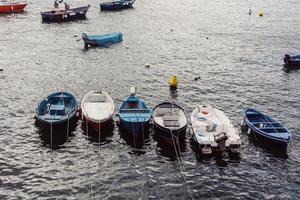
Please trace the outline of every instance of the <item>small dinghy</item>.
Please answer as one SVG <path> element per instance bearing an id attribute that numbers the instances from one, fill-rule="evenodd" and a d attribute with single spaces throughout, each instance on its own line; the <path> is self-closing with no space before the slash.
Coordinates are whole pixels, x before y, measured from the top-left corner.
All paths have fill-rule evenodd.
<path id="1" fill-rule="evenodd" d="M 135 0 L 119 0 L 117 1 L 116 1 L 100 3 L 100 8 L 102 11 L 105 10 L 115 11 L 125 9 L 134 7 L 133 6 L 133 2 L 134 4 Z"/>
<path id="2" fill-rule="evenodd" d="M 286 148 L 291 138 L 291 134 L 288 129 L 281 124 L 270 117 L 254 109 L 246 109 L 245 113 L 244 122 L 246 126 L 247 128 L 248 126 L 248 134 L 253 133 L 256 139 L 260 140 L 269 144 L 272 144 L 272 147 L 276 148 L 277 147 L 281 149 L 282 148 Z"/>
<path id="3" fill-rule="evenodd" d="M 86 17 L 86 14 L 90 6 L 89 4 L 88 6 L 80 7 L 64 10 L 55 10 L 43 12 L 41 12 L 43 22 L 62 22 L 78 20 L 87 18 Z"/>
<path id="4" fill-rule="evenodd" d="M 300 55 L 291 56 L 287 54 L 286 54 L 284 58 L 285 67 L 289 68 L 294 67 L 300 67 Z"/>
<path id="5" fill-rule="evenodd" d="M 123 128 L 128 132 L 133 133 L 134 136 L 137 136 L 143 134 L 148 131 L 149 126 L 149 122 L 152 114 L 152 111 L 148 105 L 142 100 L 138 98 L 135 94 L 135 87 L 131 88 L 131 94 L 121 105 L 119 109 L 119 113 L 120 125 Z"/>
<path id="6" fill-rule="evenodd" d="M 101 35 L 88 35 L 85 33 L 82 34 L 82 39 L 83 39 L 85 44 L 85 48 L 87 48 L 89 46 L 106 46 L 111 44 L 118 43 L 122 42 L 122 33 L 118 32 L 114 33 Z"/>
<path id="7" fill-rule="evenodd" d="M 154 126 L 156 130 L 158 136 L 164 139 L 169 140 L 175 140 L 186 137 L 185 136 L 187 125 L 187 118 L 183 109 L 183 108 L 176 104 L 172 102 L 164 102 L 159 104 L 154 108 L 153 113 Z"/>
<path id="8" fill-rule="evenodd" d="M 241 141 L 236 129 L 224 113 L 224 112 L 210 106 L 201 105 L 194 109 L 191 115 L 191 119 L 193 139 L 194 143 L 199 147 L 200 152 L 204 155 L 227 151 L 230 153 L 238 153 L 238 149 L 241 145 Z"/>
<path id="9" fill-rule="evenodd" d="M 105 127 L 105 125 L 109 125 L 112 121 L 112 118 L 114 110 L 114 103 L 111 97 L 107 92 L 103 91 L 99 90 L 101 91 L 91 91 L 86 94 L 83 98 L 81 102 L 80 110 L 81 112 L 82 118 L 86 124 L 87 123 L 94 131 L 99 131 L 100 128 Z"/>
<path id="10" fill-rule="evenodd" d="M 25 7 L 27 6 L 27 2 L 19 2 L 13 1 L 1 0 L 0 3 L 0 14 L 4 13 L 8 14 L 9 13 L 14 13 L 23 12 Z"/>
<path id="11" fill-rule="evenodd" d="M 57 92 L 48 96 L 41 101 L 36 109 L 36 117 L 37 121 L 44 125 L 48 126 L 69 125 L 70 122 L 74 119 L 75 119 L 78 106 L 75 96 L 73 94 L 66 92 Z"/>

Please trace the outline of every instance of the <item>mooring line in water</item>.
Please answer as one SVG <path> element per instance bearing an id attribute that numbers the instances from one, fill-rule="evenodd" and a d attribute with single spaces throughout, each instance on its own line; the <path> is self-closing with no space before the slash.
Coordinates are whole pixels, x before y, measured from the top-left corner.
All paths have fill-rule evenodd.
<path id="1" fill-rule="evenodd" d="M 146 157 L 146 153 L 145 152 L 144 160 L 144 164 L 146 168 L 146 178 L 147 182 L 146 180 L 147 188 L 147 197 L 149 197 L 149 181 L 148 170 L 148 166 Z M 142 133 L 143 139 L 142 137 L 143 141 L 143 148 L 145 151 L 144 147 L 145 149 L 145 138 L 144 134 L 145 134 L 144 128 L 144 124 L 142 124 Z"/>
<path id="2" fill-rule="evenodd" d="M 93 200 L 93 184 L 91 180 L 91 176 L 90 167 L 88 163 L 89 178 L 90 180 L 90 196 L 92 200 Z M 89 140 L 89 136 L 88 123 L 87 116 L 85 117 L 86 129 L 87 137 L 87 141 Z M 89 155 L 89 146 L 87 146 L 87 154 Z M 88 156 L 87 156 L 88 159 L 90 157 Z"/>
<path id="3" fill-rule="evenodd" d="M 172 129 L 171 130 L 171 135 L 172 141 L 174 148 L 176 156 L 178 160 L 180 171 L 180 173 L 183 178 L 186 188 L 191 199 L 193 200 L 193 198 L 187 182 L 184 172 L 184 168 L 182 162 L 181 156 L 180 153 L 179 136 L 180 135 L 177 135 L 177 139 L 178 147 L 179 152 L 177 152 L 177 148 L 174 140 Z M 172 102 L 171 101 L 172 117 L 174 117 L 174 106 Z"/>
<path id="4" fill-rule="evenodd" d="M 50 147 L 52 152 L 53 150 L 53 140 L 52 142 L 53 138 L 53 134 L 52 136 L 53 132 L 52 125 L 52 121 L 51 119 L 50 128 Z"/>

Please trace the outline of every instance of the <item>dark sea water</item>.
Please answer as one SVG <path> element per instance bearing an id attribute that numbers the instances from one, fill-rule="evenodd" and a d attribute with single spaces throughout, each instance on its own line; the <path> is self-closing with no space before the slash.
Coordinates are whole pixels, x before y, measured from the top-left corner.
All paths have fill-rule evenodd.
<path id="1" fill-rule="evenodd" d="M 284 71 L 282 59 L 285 53 L 300 53 L 300 2 L 296 0 L 273 1 L 269 0 L 215 0 L 211 1 L 199 0 L 158 0 L 154 1 L 136 0 L 133 9 L 116 12 L 99 12 L 98 1 L 69 1 L 71 6 L 88 4 L 93 5 L 86 16 L 88 20 L 58 24 L 46 24 L 41 22 L 40 12 L 50 9 L 53 5 L 52 1 L 29 0 L 25 14 L 0 15 L 0 69 L 0 121 L 0 199 L 300 199 L 300 129 L 299 125 L 300 113 L 300 70 Z M 286 157 L 276 155 L 250 141 L 246 134 L 241 133 L 242 145 L 240 159 L 231 159 L 226 156 L 222 159 L 211 158 L 202 161 L 198 159 L 191 147 L 189 132 L 180 151 L 181 163 L 176 157 L 175 150 L 155 139 L 152 131 L 138 152 L 134 149 L 134 142 L 122 138 L 116 125 L 112 134 L 100 142 L 88 139 L 82 129 L 80 120 L 69 138 L 61 141 L 53 150 L 35 125 L 34 112 L 38 101 L 49 93 L 60 90 L 73 92 L 79 101 L 87 91 L 103 88 L 109 91 L 115 101 L 116 109 L 129 93 L 129 88 L 133 85 L 137 86 L 138 95 L 148 102 L 152 107 L 159 102 L 172 99 L 181 104 L 189 115 L 197 104 L 210 104 L 224 111 L 236 126 L 240 125 L 245 107 L 254 107 L 269 114 L 287 126 L 293 134 Z M 106 33 L 120 31 L 124 34 L 124 42 L 107 48 L 95 48 L 83 51 L 83 40 L 78 41 L 82 32 L 95 33 Z M 176 74 L 180 80 L 177 97 L 170 95 L 167 79 Z M 259 10 L 263 10 L 264 16 L 258 17 Z M 150 63 L 151 68 L 145 68 L 145 63 Z M 250 7 L 253 15 L 247 15 Z M 195 76 L 201 77 L 198 81 L 194 81 Z"/>

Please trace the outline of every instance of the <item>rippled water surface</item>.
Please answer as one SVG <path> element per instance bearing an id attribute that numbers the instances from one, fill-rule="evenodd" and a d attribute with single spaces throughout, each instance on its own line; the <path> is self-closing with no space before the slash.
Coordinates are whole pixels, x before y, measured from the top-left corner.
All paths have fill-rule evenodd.
<path id="1" fill-rule="evenodd" d="M 282 69 L 282 57 L 287 52 L 299 53 L 300 43 L 300 2 L 295 0 L 272 1 L 268 0 L 215 0 L 211 1 L 197 0 L 176 1 L 172 0 L 136 0 L 133 9 L 117 12 L 99 12 L 97 1 L 70 1 L 70 5 L 92 4 L 87 16 L 88 20 L 58 24 L 49 24 L 41 23 L 40 11 L 49 10 L 53 5 L 52 1 L 30 0 L 25 13 L 0 16 L 0 69 L 0 114 L 0 199 L 198 199 L 203 198 L 228 199 L 232 198 L 247 199 L 300 199 L 299 121 L 300 117 L 300 70 L 287 72 Z M 180 153 L 182 162 L 179 162 L 172 148 L 156 140 L 152 133 L 138 152 L 133 149 L 135 143 L 121 136 L 116 125 L 112 134 L 100 143 L 96 141 L 87 139 L 82 130 L 80 120 L 69 138 L 62 141 L 53 151 L 35 125 L 34 110 L 39 99 L 54 91 L 62 90 L 73 92 L 79 100 L 90 90 L 104 88 L 111 93 L 117 107 L 128 94 L 131 85 L 137 85 L 139 95 L 153 107 L 156 103 L 173 98 L 184 107 L 188 115 L 196 105 L 208 103 L 224 111 L 237 127 L 241 121 L 245 107 L 254 107 L 270 114 L 288 127 L 293 134 L 293 139 L 289 146 L 288 157 L 278 157 L 250 141 L 246 134 L 240 134 L 243 142 L 240 159 L 234 160 L 225 157 L 221 160 L 213 158 L 202 161 L 198 159 L 191 147 L 188 134 Z M 83 52 L 83 40 L 78 41 L 82 32 L 97 33 L 106 33 L 120 31 L 124 34 L 124 42 L 107 48 L 94 48 Z M 167 82 L 171 75 L 178 75 L 179 81 L 178 97 L 171 97 Z M 264 17 L 258 17 L 259 9 L 264 11 Z M 145 63 L 151 63 L 151 68 L 144 68 Z M 249 7 L 253 12 L 252 16 L 248 15 Z M 195 76 L 201 77 L 198 81 L 194 81 Z M 185 182 L 180 171 L 184 171 Z"/>

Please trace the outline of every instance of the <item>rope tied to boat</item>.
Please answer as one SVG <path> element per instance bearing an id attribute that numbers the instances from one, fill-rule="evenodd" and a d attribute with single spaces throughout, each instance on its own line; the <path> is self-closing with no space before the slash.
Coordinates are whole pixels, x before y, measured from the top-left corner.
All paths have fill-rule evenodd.
<path id="1" fill-rule="evenodd" d="M 177 134 L 176 141 L 178 145 L 178 148 L 179 152 L 177 152 L 177 147 L 175 143 L 175 141 L 173 135 L 173 130 L 172 128 L 170 129 L 172 141 L 176 156 L 178 160 L 179 167 L 181 176 L 182 176 L 186 187 L 189 195 L 192 200 L 193 200 L 193 198 L 187 182 L 184 172 L 184 165 L 183 167 L 180 151 L 180 149 L 179 138 Z M 174 105 L 171 101 L 171 109 L 172 117 L 174 117 Z"/>

